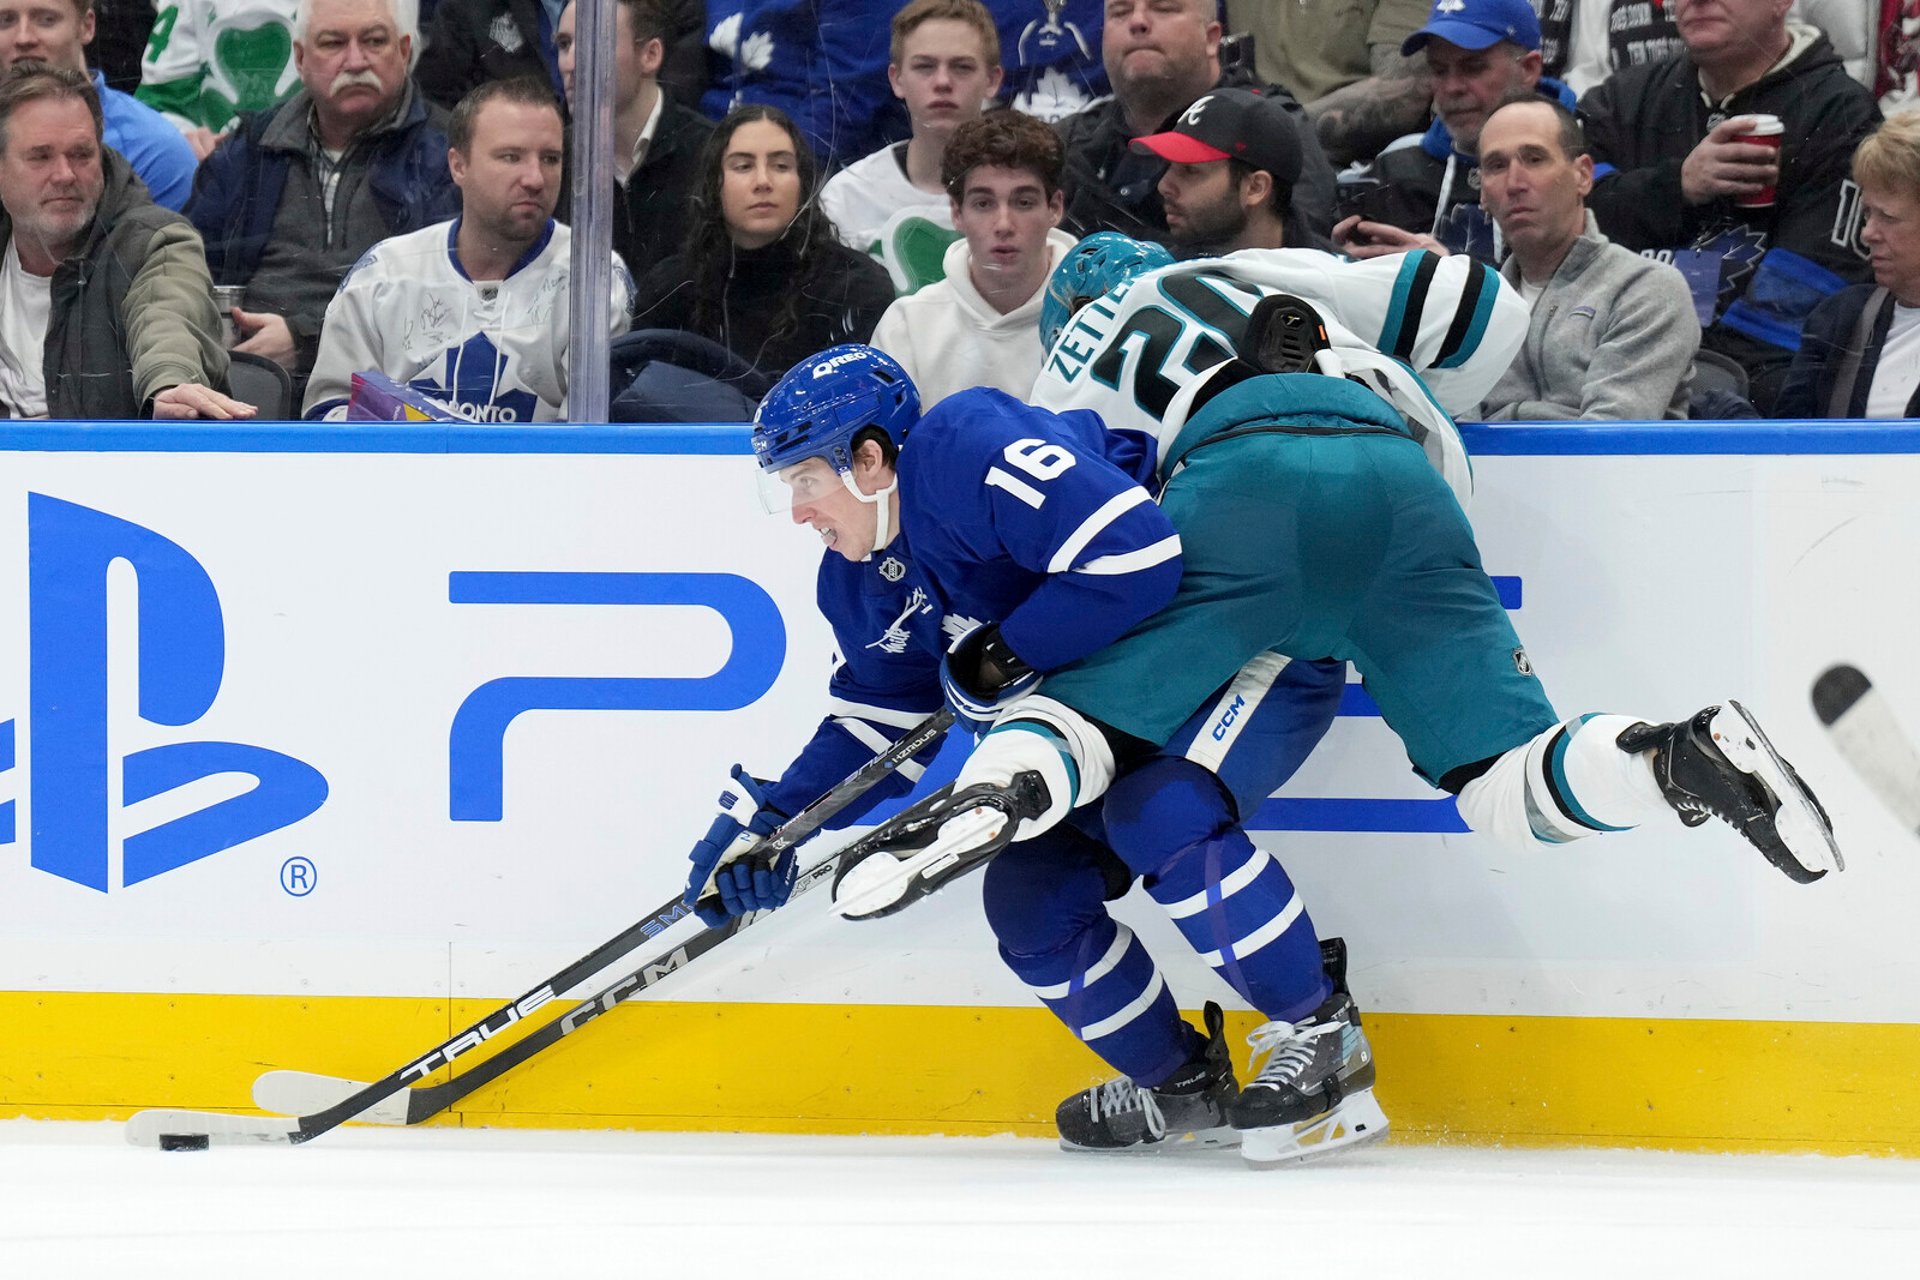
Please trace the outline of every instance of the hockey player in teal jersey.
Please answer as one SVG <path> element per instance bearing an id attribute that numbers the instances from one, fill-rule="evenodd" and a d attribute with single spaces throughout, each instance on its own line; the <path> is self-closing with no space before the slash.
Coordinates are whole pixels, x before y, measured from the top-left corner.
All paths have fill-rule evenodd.
<path id="1" fill-rule="evenodd" d="M 1109 430 L 1091 413 L 1054 414 L 983 387 L 950 395 L 922 417 L 911 381 L 894 360 L 868 347 L 831 348 L 790 371 L 762 402 L 753 433 L 756 454 L 782 509 L 827 541 L 817 599 L 849 659 L 834 679 L 838 722 L 825 725 L 775 784 L 760 784 L 736 768 L 721 816 L 690 856 L 688 902 L 718 895 L 702 918 L 781 906 L 794 872 L 790 855 L 765 868 L 741 858 L 762 832 L 801 804 L 850 759 L 847 711 L 860 711 L 867 750 L 945 696 L 964 724 L 991 720 L 999 704 L 1120 636 L 1174 596 L 1180 579 L 1179 539 L 1140 481 L 1154 471 L 1150 438 Z M 1225 1112 L 1237 1090 L 1218 1006 L 1209 1006 L 1204 1036 L 1185 1022 L 1151 953 L 1105 906 L 1137 878 L 1197 952 L 1249 1003 L 1277 1020 L 1303 1018 L 1344 995 L 1342 950 L 1319 939 L 1305 904 L 1278 859 L 1252 845 L 1238 824 L 1289 776 L 1331 724 L 1345 680 L 1345 665 L 1260 653 L 1233 673 L 1156 751 L 1143 751 L 1101 789 L 1104 797 L 985 869 L 982 906 L 1007 967 L 1120 1078 L 1070 1096 L 1056 1111 L 1063 1146 L 1092 1151 L 1167 1149 L 1188 1136 L 1206 1144 L 1239 1142 Z M 1365 1041 L 1352 1026 L 1357 1071 L 1320 1152 L 1385 1134 L 1387 1121 L 1373 1099 Z M 869 915 L 856 883 L 835 894 L 842 915 Z"/>
<path id="2" fill-rule="evenodd" d="M 1313 251 L 1256 251 L 1146 271 L 1101 272 L 1097 259 L 1126 251 L 1086 242 L 1057 269 L 1052 351 L 1035 398 L 1050 407 L 1097 408 L 1111 428 L 1149 430 L 1157 440 L 1162 507 L 1183 539 L 1183 577 L 1173 602 L 1112 644 L 1049 676 L 1044 688 L 1005 706 L 947 794 L 922 803 L 872 836 L 869 856 L 842 878 L 870 904 L 892 891 L 902 904 L 1014 842 L 1031 840 L 1089 801 L 1131 756 L 1162 739 L 1226 673 L 1260 651 L 1351 660 L 1421 776 L 1455 795 L 1467 824 L 1516 846 L 1540 848 L 1677 815 L 1689 827 L 1720 816 L 1794 881 L 1809 882 L 1843 866 L 1824 812 L 1745 709 L 1730 701 L 1669 725 L 1615 715 L 1557 715 L 1485 574 L 1457 489 L 1464 467 L 1448 467 L 1458 443 L 1443 411 L 1476 402 L 1478 383 L 1497 378 L 1525 330 L 1524 309 L 1485 267 L 1422 253 L 1352 265 Z M 1333 1001 L 1303 1019 L 1262 1029 L 1266 1062 L 1229 1111 L 1247 1147 L 1284 1159 L 1337 1102 L 1356 1069 L 1349 1015 Z"/>

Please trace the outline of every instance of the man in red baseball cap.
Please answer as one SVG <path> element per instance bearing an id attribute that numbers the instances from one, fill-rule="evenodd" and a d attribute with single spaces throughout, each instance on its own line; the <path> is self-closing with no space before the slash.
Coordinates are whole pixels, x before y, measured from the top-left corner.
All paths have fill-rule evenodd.
<path id="1" fill-rule="evenodd" d="M 1170 130 L 1137 138 L 1130 144 L 1137 153 L 1157 155 L 1171 165 L 1157 186 L 1166 214 L 1169 240 L 1185 256 L 1217 255 L 1248 248 L 1323 247 L 1294 213 L 1291 194 L 1301 172 L 1302 153 L 1297 134 L 1281 104 L 1245 89 L 1219 89 L 1201 97 L 1176 118 Z"/>

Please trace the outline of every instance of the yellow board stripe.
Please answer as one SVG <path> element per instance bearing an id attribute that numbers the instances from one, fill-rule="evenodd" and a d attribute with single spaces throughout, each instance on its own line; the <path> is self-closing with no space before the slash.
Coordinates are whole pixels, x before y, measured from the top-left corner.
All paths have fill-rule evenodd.
<path id="1" fill-rule="evenodd" d="M 1920 1025 L 1367 1014 L 1366 1024 L 1380 1067 L 1379 1097 L 1400 1140 L 1920 1156 Z M 521 1127 L 729 1130 L 799 1133 L 1050 1135 L 1056 1102 L 1104 1075 L 1103 1067 L 1041 1009 L 638 1002 L 614 1011 L 468 1099 L 439 1123 Z M 277 1067 L 372 1079 L 489 1012 L 498 1002 L 429 999 L 0 992 L 0 1115 L 76 1119 L 118 1118 L 154 1105 L 247 1111 L 253 1077 Z M 1247 1013 L 1229 1015 L 1229 1034 L 1242 1037 L 1258 1020 Z"/>

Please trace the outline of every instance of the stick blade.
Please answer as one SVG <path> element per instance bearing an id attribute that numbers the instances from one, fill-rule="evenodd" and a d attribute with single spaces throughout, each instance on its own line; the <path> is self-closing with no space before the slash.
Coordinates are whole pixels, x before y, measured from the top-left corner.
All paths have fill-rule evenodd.
<path id="1" fill-rule="evenodd" d="M 328 1110 L 370 1086 L 366 1083 L 322 1074 L 292 1070 L 272 1070 L 256 1078 L 252 1088 L 253 1103 L 258 1109 L 290 1116 L 307 1116 Z M 410 1091 L 402 1089 L 396 1093 L 381 1099 L 351 1118 L 351 1122 L 385 1125 L 408 1125 Z"/>
<path id="2" fill-rule="evenodd" d="M 1920 831 L 1920 753 L 1900 726 L 1884 697 L 1863 672 L 1849 664 L 1837 664 L 1821 674 L 1812 687 L 1813 705 L 1838 750 L 1885 806 L 1910 830 Z"/>
<path id="3" fill-rule="evenodd" d="M 239 1116 L 222 1113 L 172 1109 L 149 1109 L 138 1112 L 128 1120 L 125 1129 L 126 1141 L 135 1146 L 161 1148 L 163 1139 L 198 1134 L 214 1145 L 294 1144 L 300 1131 L 298 1120 L 286 1118 Z"/>

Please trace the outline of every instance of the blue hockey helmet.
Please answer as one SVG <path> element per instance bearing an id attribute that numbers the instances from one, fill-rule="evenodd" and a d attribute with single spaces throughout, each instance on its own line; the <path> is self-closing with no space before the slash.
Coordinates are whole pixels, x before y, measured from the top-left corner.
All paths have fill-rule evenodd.
<path id="1" fill-rule="evenodd" d="M 787 372 L 763 398 L 753 420 L 752 447 L 762 471 L 777 472 L 811 458 L 824 458 L 842 475 L 851 470 L 854 437 L 869 427 L 882 429 L 897 449 L 920 414 L 919 396 L 909 376 L 895 359 L 874 347 L 845 343 L 820 352 Z"/>
<path id="2" fill-rule="evenodd" d="M 1040 335 L 1044 349 L 1050 351 L 1075 314 L 1086 303 L 1108 293 L 1142 274 L 1173 263 L 1172 253 L 1158 243 L 1137 240 L 1117 232 L 1105 231 L 1089 235 L 1067 252 L 1050 277 L 1040 319 Z"/>
<path id="3" fill-rule="evenodd" d="M 893 537 L 891 499 L 897 488 L 897 480 L 871 493 L 862 489 L 854 474 L 855 438 L 872 428 L 883 432 L 897 451 L 920 416 L 919 396 L 910 377 L 895 359 L 874 347 L 858 344 L 842 344 L 825 350 L 788 371 L 763 398 L 753 420 L 752 444 L 760 469 L 762 503 L 769 512 L 789 511 L 814 481 L 793 475 L 792 469 L 815 459 L 826 461 L 852 496 L 875 511 L 872 550 L 884 549 Z"/>

